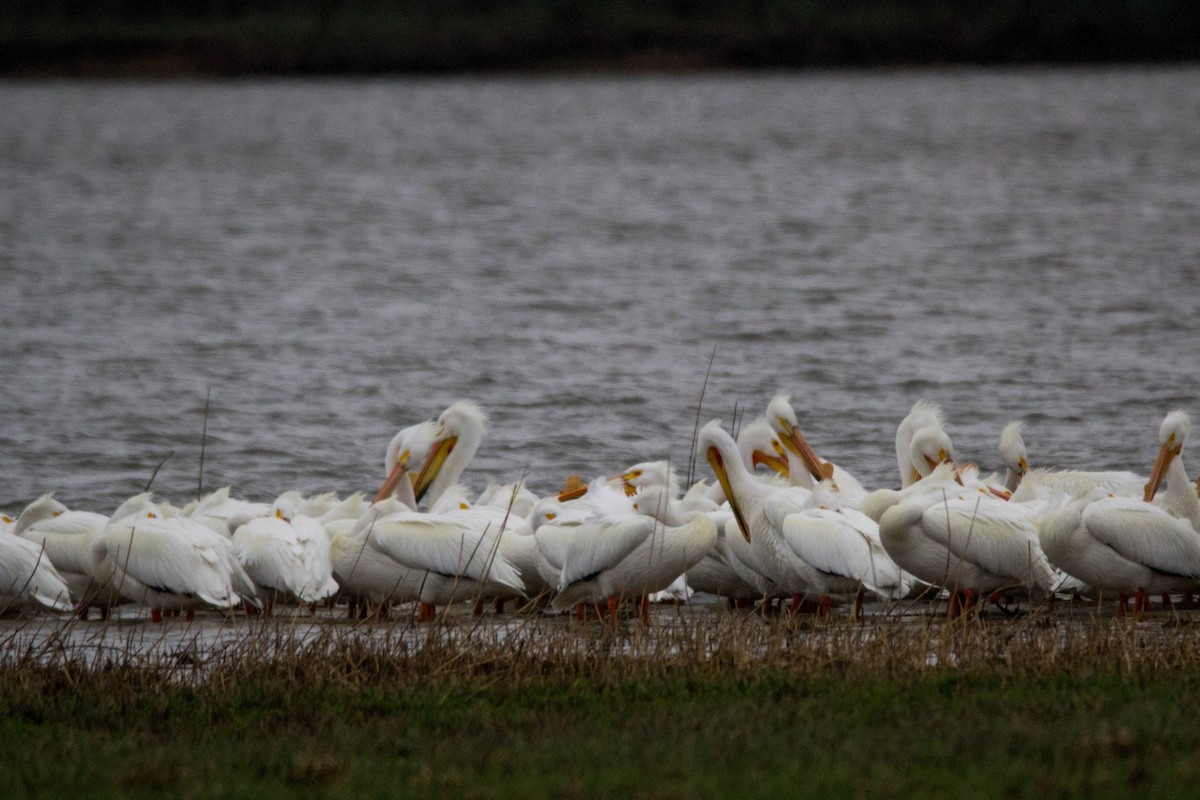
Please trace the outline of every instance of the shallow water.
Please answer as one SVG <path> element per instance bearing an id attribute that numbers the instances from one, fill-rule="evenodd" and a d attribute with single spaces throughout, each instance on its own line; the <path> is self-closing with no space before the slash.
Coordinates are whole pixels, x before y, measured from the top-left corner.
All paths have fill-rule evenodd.
<path id="1" fill-rule="evenodd" d="M 687 463 L 697 403 L 712 359 L 701 419 L 760 413 L 773 393 L 787 390 L 818 453 L 855 471 L 867 486 L 895 484 L 894 427 L 918 397 L 942 403 L 960 456 L 994 469 L 999 428 L 1021 418 L 1034 464 L 1149 471 L 1161 417 L 1174 407 L 1200 412 L 1200 235 L 1200 69 L 1176 68 L 582 78 L 482 78 L 220 83 L 0 83 L 0 508 L 11 512 L 50 488 L 70 506 L 105 511 L 144 486 L 158 462 L 173 451 L 154 483 L 161 495 L 182 502 L 197 492 L 205 394 L 212 387 L 202 482 L 260 500 L 284 490 L 377 489 L 390 434 L 464 396 L 489 410 L 493 426 L 465 480 L 475 488 L 527 474 L 537 491 L 656 456 Z"/>

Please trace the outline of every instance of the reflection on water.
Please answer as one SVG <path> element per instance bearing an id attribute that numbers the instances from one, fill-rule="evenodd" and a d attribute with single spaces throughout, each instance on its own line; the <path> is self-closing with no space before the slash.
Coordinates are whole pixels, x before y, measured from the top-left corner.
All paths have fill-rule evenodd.
<path id="1" fill-rule="evenodd" d="M 111 84 L 46 82 L 0 84 L 0 484 L 0 506 L 11 511 L 49 488 L 70 505 L 105 511 L 146 483 L 157 461 L 173 451 L 154 485 L 173 500 L 196 493 L 204 395 L 213 387 L 204 480 L 259 499 L 285 490 L 376 488 L 385 444 L 395 429 L 467 396 L 489 408 L 494 426 L 467 478 L 476 488 L 527 471 L 536 490 L 654 456 L 687 462 L 697 400 L 715 347 L 702 417 L 760 413 L 773 392 L 790 390 L 814 446 L 873 485 L 894 484 L 893 427 L 917 397 L 944 404 L 960 454 L 991 468 L 1001 425 L 1021 417 L 1035 463 L 1148 471 L 1162 414 L 1176 406 L 1200 413 L 1200 338 L 1197 334 L 1200 200 L 1200 77 L 1195 69 L 815 74 L 762 76 Z"/>

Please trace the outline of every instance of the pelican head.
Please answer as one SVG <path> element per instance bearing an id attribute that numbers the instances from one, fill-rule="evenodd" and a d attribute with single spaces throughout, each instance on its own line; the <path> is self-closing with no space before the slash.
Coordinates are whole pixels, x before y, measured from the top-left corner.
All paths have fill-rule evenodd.
<path id="1" fill-rule="evenodd" d="M 482 440 L 487 425 L 487 416 L 478 404 L 467 400 L 458 400 L 445 409 L 439 417 L 434 441 L 430 447 L 424 464 L 414 484 L 414 495 L 419 502 L 430 489 L 453 454 L 456 468 L 450 472 L 443 483 L 447 485 L 455 483 L 464 468 L 474 456 Z M 439 493 L 435 492 L 434 501 Z"/>
<path id="2" fill-rule="evenodd" d="M 625 486 L 627 490 L 632 489 L 636 493 L 651 487 L 665 487 L 673 498 L 679 494 L 680 488 L 678 477 L 667 460 L 644 462 L 634 465 L 617 477 Z"/>
<path id="3" fill-rule="evenodd" d="M 936 428 L 927 427 L 919 430 L 914 434 L 910 449 L 910 461 L 914 482 L 928 475 L 941 463 L 954 463 L 953 446 L 949 437 L 940 427 Z"/>
<path id="4" fill-rule="evenodd" d="M 779 436 L 780 440 L 791 453 L 798 457 L 815 481 L 819 481 L 832 478 L 833 472 L 832 465 L 821 461 L 811 447 L 798 426 L 798 422 L 790 401 L 790 395 L 779 394 L 768 403 L 767 420 Z"/>
<path id="5" fill-rule="evenodd" d="M 396 434 L 388 445 L 385 457 L 385 468 L 387 476 L 383 485 L 375 497 L 376 502 L 392 495 L 403 477 L 407 475 L 411 483 L 415 483 L 416 474 L 411 468 L 415 460 L 413 455 L 426 453 L 431 446 L 436 436 L 438 426 L 433 421 L 427 420 L 403 429 Z"/>
<path id="6" fill-rule="evenodd" d="M 1191 430 L 1191 423 L 1189 415 L 1177 409 L 1167 414 L 1160 426 L 1159 433 L 1160 448 L 1149 480 L 1145 487 L 1144 501 L 1148 502 L 1152 500 L 1172 461 L 1180 456 L 1185 441 Z"/>
<path id="7" fill-rule="evenodd" d="M 1026 448 L 1022 436 L 1023 423 L 1018 421 L 1007 424 L 1001 432 L 999 443 L 999 452 L 1003 461 L 1008 469 L 1020 476 L 1024 476 L 1029 470 Z"/>
<path id="8" fill-rule="evenodd" d="M 786 476 L 789 474 L 789 466 L 784 454 L 783 446 L 766 417 L 760 416 L 741 428 L 737 437 L 737 445 L 745 465 L 752 471 L 760 465 L 765 465 L 778 474 Z"/>
<path id="9" fill-rule="evenodd" d="M 54 492 L 49 492 L 28 504 L 18 517 L 14 525 L 12 533 L 19 534 L 27 528 L 37 522 L 56 517 L 69 510 L 64 504 L 54 499 Z"/>

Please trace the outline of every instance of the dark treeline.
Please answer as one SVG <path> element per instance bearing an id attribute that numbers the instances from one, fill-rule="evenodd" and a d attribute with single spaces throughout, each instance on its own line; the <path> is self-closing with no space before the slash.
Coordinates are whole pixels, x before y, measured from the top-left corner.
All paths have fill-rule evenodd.
<path id="1" fill-rule="evenodd" d="M 1149 62 L 1200 60 L 1200 3 L 1195 0 L 734 0 L 617 0 L 591 3 L 571 0 L 202 0 L 176 4 L 151 0 L 6 0 L 0 4 L 0 75 L 215 75 L 618 69 L 791 68 L 845 66 Z"/>

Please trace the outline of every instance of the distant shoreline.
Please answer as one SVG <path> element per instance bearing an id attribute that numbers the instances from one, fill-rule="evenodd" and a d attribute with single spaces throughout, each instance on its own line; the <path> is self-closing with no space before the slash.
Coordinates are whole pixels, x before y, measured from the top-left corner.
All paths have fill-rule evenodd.
<path id="1" fill-rule="evenodd" d="M 1039 3 L 1028 0 L 997 0 L 980 9 L 930 0 L 844 0 L 695 2 L 689 5 L 615 2 L 594 7 L 555 0 L 523 0 L 471 5 L 416 0 L 401 4 L 363 0 L 263 0 L 247 5 L 212 0 L 184 10 L 115 0 L 73 3 L 64 0 L 12 0 L 0 9 L 0 77 L 205 78 L 268 76 L 502 73 L 673 72 L 770 69 L 1200 63 L 1200 3 L 1165 0 L 1155 3 L 1115 0 Z"/>

